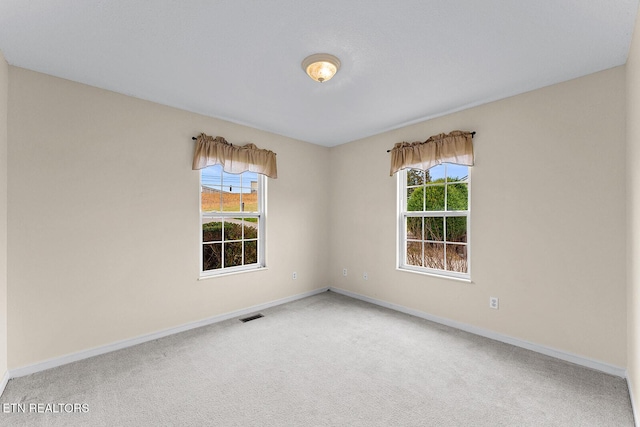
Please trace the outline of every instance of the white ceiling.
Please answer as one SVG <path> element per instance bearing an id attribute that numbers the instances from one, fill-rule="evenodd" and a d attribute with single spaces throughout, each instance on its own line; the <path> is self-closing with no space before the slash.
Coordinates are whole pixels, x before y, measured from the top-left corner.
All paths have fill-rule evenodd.
<path id="1" fill-rule="evenodd" d="M 0 49 L 10 64 L 326 146 L 333 146 L 433 117 L 624 64 L 627 57 L 639 0 L 330 0 L 316 1 L 290 0 L 0 0 Z M 305 76 L 300 63 L 307 55 L 326 51 L 339 57 L 343 67 L 331 81 L 321 84 Z"/>

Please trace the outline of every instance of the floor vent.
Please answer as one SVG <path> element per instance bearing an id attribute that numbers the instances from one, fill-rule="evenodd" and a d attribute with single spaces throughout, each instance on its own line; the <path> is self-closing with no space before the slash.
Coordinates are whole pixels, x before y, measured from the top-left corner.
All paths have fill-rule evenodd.
<path id="1" fill-rule="evenodd" d="M 264 317 L 262 314 L 257 314 L 252 316 L 240 319 L 240 321 L 244 323 L 257 319 Z"/>

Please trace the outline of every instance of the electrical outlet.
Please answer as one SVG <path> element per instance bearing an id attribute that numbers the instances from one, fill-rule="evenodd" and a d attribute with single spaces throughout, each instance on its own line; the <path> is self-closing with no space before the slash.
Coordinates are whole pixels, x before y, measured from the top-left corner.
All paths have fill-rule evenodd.
<path id="1" fill-rule="evenodd" d="M 293 280 L 297 279 L 297 272 L 293 272 L 292 275 L 292 279 L 295 279 Z"/>
<path id="2" fill-rule="evenodd" d="M 347 276 L 347 268 L 343 268 L 343 273 L 342 271 L 343 276 Z"/>
<path id="3" fill-rule="evenodd" d="M 363 273 L 363 278 L 364 280 L 368 280 L 368 273 L 366 272 Z"/>
<path id="4" fill-rule="evenodd" d="M 496 297 L 490 297 L 489 307 L 493 309 L 498 309 L 499 307 L 499 299 Z"/>

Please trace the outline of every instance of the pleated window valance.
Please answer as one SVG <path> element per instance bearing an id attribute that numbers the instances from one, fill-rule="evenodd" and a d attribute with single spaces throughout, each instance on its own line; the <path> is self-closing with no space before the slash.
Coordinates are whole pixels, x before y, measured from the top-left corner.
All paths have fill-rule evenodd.
<path id="1" fill-rule="evenodd" d="M 413 168 L 425 170 L 442 163 L 451 163 L 470 166 L 474 165 L 473 143 L 472 141 L 473 133 L 464 131 L 453 131 L 448 134 L 440 133 L 442 134 L 432 136 L 423 142 L 416 142 L 408 143 L 406 142 L 396 143 L 391 151 L 391 163 L 390 176 L 402 169 L 409 168 Z"/>
<path id="2" fill-rule="evenodd" d="M 271 178 L 277 178 L 276 154 L 269 150 L 257 148 L 254 144 L 250 143 L 243 146 L 234 146 L 226 141 L 223 137 L 218 136 L 214 138 L 203 133 L 196 138 L 196 145 L 193 162 L 193 170 L 198 170 L 210 166 L 218 164 L 222 166 L 223 170 L 228 173 L 237 174 L 248 171 L 259 173 Z"/>

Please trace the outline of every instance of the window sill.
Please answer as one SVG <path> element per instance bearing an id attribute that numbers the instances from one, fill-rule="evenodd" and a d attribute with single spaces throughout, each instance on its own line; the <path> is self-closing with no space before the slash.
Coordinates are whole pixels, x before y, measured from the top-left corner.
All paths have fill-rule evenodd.
<path id="1" fill-rule="evenodd" d="M 212 279 L 234 275 L 254 272 L 268 270 L 268 267 L 256 267 L 254 268 L 242 269 L 230 271 L 227 271 L 199 276 L 198 280 L 205 280 Z"/>
<path id="2" fill-rule="evenodd" d="M 427 276 L 444 279 L 456 281 L 466 283 L 473 283 L 470 278 L 465 278 L 452 276 L 425 271 L 421 271 L 400 267 L 396 267 L 397 272 L 398 271 L 410 273 Z"/>

